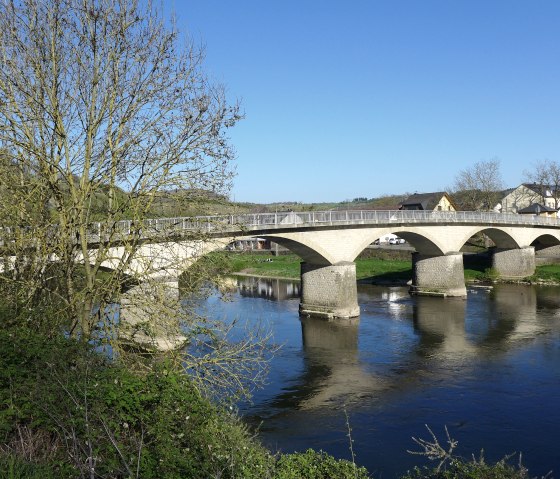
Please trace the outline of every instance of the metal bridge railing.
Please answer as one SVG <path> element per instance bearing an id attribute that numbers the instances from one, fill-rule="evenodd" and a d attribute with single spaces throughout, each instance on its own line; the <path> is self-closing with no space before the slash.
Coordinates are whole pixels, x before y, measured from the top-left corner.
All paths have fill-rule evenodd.
<path id="1" fill-rule="evenodd" d="M 88 241 L 93 242 L 124 239 L 131 236 L 147 239 L 178 235 L 189 232 L 196 232 L 218 234 L 239 234 L 278 229 L 300 227 L 314 227 L 344 225 L 378 225 L 382 226 L 424 224 L 474 224 L 482 226 L 505 225 L 518 226 L 546 226 L 560 229 L 560 218 L 489 212 L 460 211 L 456 212 L 401 210 L 332 210 L 328 211 L 284 212 L 230 215 L 147 219 L 142 221 L 124 220 L 109 225 L 105 223 L 93 223 L 88 226 Z M 0 228 L 0 247 L 11 241 L 13 232 L 11 228 Z M 58 226 L 51 225 L 53 236 Z"/>
<path id="2" fill-rule="evenodd" d="M 219 233 L 299 227 L 305 227 L 337 225 L 355 225 L 430 224 L 450 224 L 457 223 L 486 225 L 518 225 L 560 227 L 560 219 L 556 218 L 491 212 L 482 212 L 462 211 L 456 212 L 401 210 L 336 210 L 330 211 L 285 212 L 211 216 L 166 218 L 143 220 L 140 225 L 144 235 L 190 231 L 195 231 Z M 123 234 L 130 233 L 134 223 L 128 220 L 117 223 L 117 230 Z"/>

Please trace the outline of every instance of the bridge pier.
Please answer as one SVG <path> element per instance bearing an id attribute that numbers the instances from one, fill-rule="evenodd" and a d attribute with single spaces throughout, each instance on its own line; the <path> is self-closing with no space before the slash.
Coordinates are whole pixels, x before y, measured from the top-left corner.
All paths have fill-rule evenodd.
<path id="1" fill-rule="evenodd" d="M 357 317 L 360 313 L 357 297 L 356 268 L 353 262 L 343 262 L 332 265 L 318 265 L 301 262 L 301 300 L 299 309 L 300 315 L 323 317 L 328 319 Z"/>
<path id="2" fill-rule="evenodd" d="M 421 295 L 446 296 L 461 297 L 466 296 L 466 289 L 464 279 L 463 258 L 461 253 L 449 253 L 445 255 L 436 256 L 432 255 L 427 255 L 416 252 L 412 254 L 412 263 L 413 277 L 410 289 L 410 294 Z"/>
<path id="3" fill-rule="evenodd" d="M 516 249 L 495 249 L 492 255 L 492 268 L 496 271 L 500 278 L 507 279 L 520 279 L 534 274 L 535 270 L 535 251 L 533 246 Z"/>
<path id="4" fill-rule="evenodd" d="M 154 281 L 148 281 L 133 287 L 122 295 L 120 302 L 119 323 L 119 340 L 141 349 L 155 351 L 163 351 L 179 349 L 184 345 L 187 339 L 182 333 L 177 315 L 180 310 L 179 290 L 177 281 L 158 282 Z"/>

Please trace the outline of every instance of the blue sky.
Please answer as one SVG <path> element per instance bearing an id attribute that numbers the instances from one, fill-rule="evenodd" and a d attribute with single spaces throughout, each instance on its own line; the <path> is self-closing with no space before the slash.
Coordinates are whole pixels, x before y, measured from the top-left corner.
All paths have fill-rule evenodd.
<path id="1" fill-rule="evenodd" d="M 240 99 L 247 117 L 230 134 L 238 154 L 237 175 L 231 197 L 237 201 L 266 202 L 285 201 L 320 202 L 414 192 L 438 191 L 450 187 L 459 171 L 481 160 L 500 158 L 505 186 L 515 186 L 524 180 L 523 173 L 537 160 L 560 160 L 560 0 L 346 0 L 286 0 L 278 1 L 174 0 L 179 29 L 206 45 L 206 70 L 214 79 L 227 85 L 230 100 Z"/>

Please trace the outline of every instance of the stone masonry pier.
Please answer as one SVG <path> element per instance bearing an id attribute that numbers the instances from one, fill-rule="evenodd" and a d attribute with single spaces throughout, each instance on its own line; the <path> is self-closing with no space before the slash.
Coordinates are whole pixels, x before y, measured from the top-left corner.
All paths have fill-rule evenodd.
<path id="1" fill-rule="evenodd" d="M 521 279 L 525 277 L 533 275 L 535 271 L 535 250 L 533 246 L 516 249 L 501 249 L 497 248 L 493 251 L 492 260 L 492 267 L 501 278 L 514 280 Z"/>
<path id="2" fill-rule="evenodd" d="M 463 258 L 461 253 L 449 253 L 445 255 L 438 256 L 426 255 L 416 252 L 412 254 L 412 269 L 413 273 L 412 284 L 410 290 L 411 294 L 424 295 L 462 297 L 466 296 L 466 289 L 464 279 Z"/>
<path id="3" fill-rule="evenodd" d="M 350 262 L 327 266 L 315 265 L 303 262 L 301 266 L 301 300 L 299 310 L 301 315 L 323 317 L 327 319 L 340 318 L 350 318 L 359 316 L 360 312 L 357 300 L 356 270 L 355 264 Z"/>

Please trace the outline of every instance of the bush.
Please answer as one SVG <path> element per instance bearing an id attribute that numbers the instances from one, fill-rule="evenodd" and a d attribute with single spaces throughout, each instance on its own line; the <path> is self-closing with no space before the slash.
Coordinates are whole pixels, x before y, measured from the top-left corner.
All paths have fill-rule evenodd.
<path id="1" fill-rule="evenodd" d="M 342 460 L 337 460 L 321 451 L 317 452 L 310 449 L 303 453 L 297 453 L 280 456 L 278 461 L 274 479 L 329 479 L 333 478 L 342 479 L 364 479 L 369 477 L 366 468 L 356 466 L 353 462 Z"/>
<path id="2" fill-rule="evenodd" d="M 228 411 L 213 405 L 201 395 L 183 372 L 168 360 L 154 360 L 143 373 L 136 372 L 108 360 L 84 344 L 65 338 L 46 339 L 34 333 L 18 330 L 0 330 L 0 433 L 5 440 L 0 447 L 0 477 L 15 478 L 61 478 L 88 477 L 93 467 L 97 478 L 187 479 L 192 478 L 306 478 L 313 479 L 366 477 L 366 471 L 347 461 L 338 461 L 324 453 L 308 452 L 275 457 L 255 440 L 246 427 Z"/>
<path id="3" fill-rule="evenodd" d="M 71 470 L 64 471 L 59 469 L 58 470 L 49 465 L 43 465 L 31 463 L 21 459 L 13 454 L 6 454 L 0 458 L 0 477 L 7 479 L 60 479 L 64 477 L 70 477 Z"/>
<path id="4" fill-rule="evenodd" d="M 500 461 L 495 464 L 487 464 L 483 461 L 474 460 L 470 462 L 455 459 L 447 468 L 442 470 L 425 468 L 423 469 L 417 468 L 403 477 L 403 479 L 528 479 L 529 477 L 526 469 L 522 467 L 517 467 L 507 464 L 505 460 Z"/>

